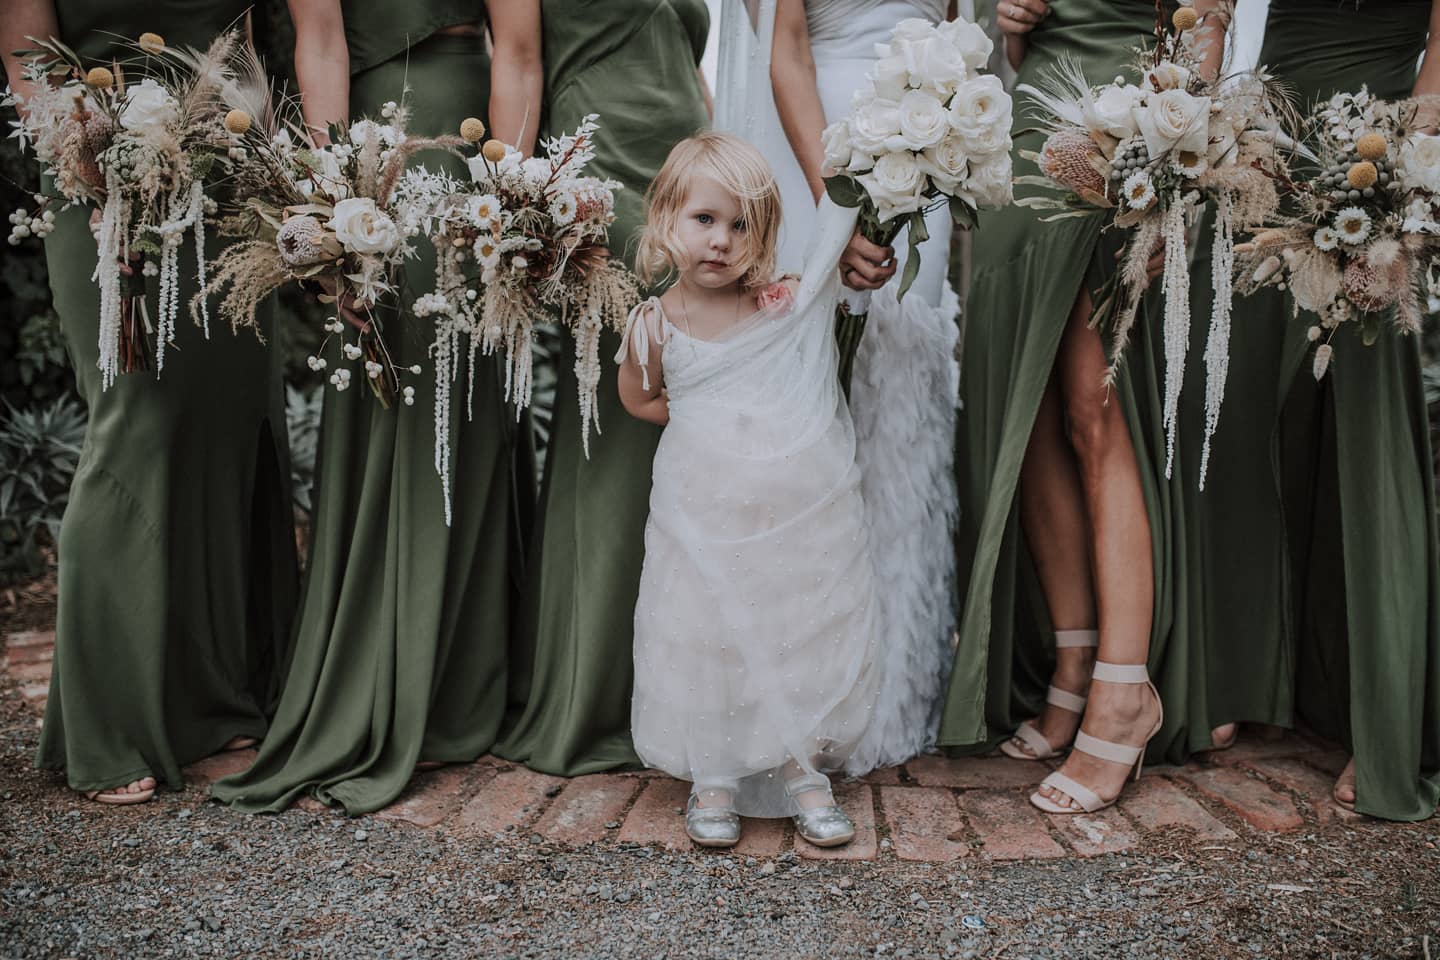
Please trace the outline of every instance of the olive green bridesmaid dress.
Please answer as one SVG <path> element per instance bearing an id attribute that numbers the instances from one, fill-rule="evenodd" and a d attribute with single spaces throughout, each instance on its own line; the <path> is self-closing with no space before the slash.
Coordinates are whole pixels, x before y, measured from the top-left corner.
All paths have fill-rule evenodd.
<path id="1" fill-rule="evenodd" d="M 530 464 L 514 470 L 516 417 L 503 401 L 497 358 L 481 359 L 475 375 L 473 416 L 466 419 L 463 390 L 455 391 L 452 440 L 453 520 L 446 527 L 441 483 L 434 466 L 433 367 L 427 354 L 434 328 L 408 314 L 408 303 L 433 283 L 433 254 L 406 266 L 402 310 L 385 318 L 385 334 L 399 365 L 421 364 L 414 405 L 383 409 L 363 387 L 326 394 L 317 470 L 312 546 L 296 630 L 293 662 L 271 730 L 252 769 L 214 785 L 214 796 L 244 811 L 277 811 L 307 794 L 357 815 L 386 806 L 405 788 L 418 761 L 464 762 L 486 753 L 497 735 L 505 707 L 512 612 L 519 582 L 519 516 L 532 492 L 516 488 L 515 474 L 530 476 Z M 347 0 L 344 6 L 351 60 L 351 116 L 380 118 L 381 106 L 408 91 L 409 132 L 419 135 L 456 132 L 464 117 L 487 117 L 490 65 L 484 35 L 435 34 L 442 26 L 483 21 L 486 8 L 477 0 L 430 0 L 402 5 L 372 0 Z M 459 159 L 431 151 L 415 161 L 467 175 Z M 328 358 L 332 369 L 342 363 L 337 346 Z"/>
<path id="2" fill-rule="evenodd" d="M 46 245 L 51 290 L 90 422 L 59 538 L 58 605 L 54 662 L 37 764 L 65 771 L 71 788 L 102 791 L 150 775 L 172 790 L 183 787 L 182 766 L 215 752 L 235 735 L 262 736 L 285 660 L 297 583 L 279 344 L 268 310 L 260 314 L 268 349 L 250 332 L 213 326 L 210 338 L 182 317 L 162 375 L 140 372 L 124 375 L 103 391 L 98 361 L 99 291 L 92 280 L 97 248 L 88 228 L 88 207 L 61 212 Z M 204 47 L 245 12 L 247 0 L 202 3 L 161 0 L 141 6 L 112 0 L 57 0 L 59 38 L 84 57 L 105 62 L 134 55 L 115 41 L 153 30 L 172 45 Z M 196 288 L 193 246 L 188 240 L 181 253 L 181 300 L 187 303 Z"/>
<path id="3" fill-rule="evenodd" d="M 1101 233 L 1106 219 L 1100 215 L 1041 223 L 1046 213 L 1015 206 L 982 215 L 973 255 L 961 385 L 962 409 L 958 418 L 956 465 L 961 502 L 957 547 L 962 603 L 955 660 L 937 742 L 958 752 L 986 750 L 1040 710 L 1055 660 L 1046 604 L 1021 529 L 1017 492 L 1023 458 L 1069 314 L 1082 286 L 1094 291 L 1115 267 L 1116 236 Z M 1114 396 L 1126 417 L 1138 462 L 1151 531 L 1155 580 L 1155 604 L 1151 646 L 1151 666 L 1164 656 L 1187 573 L 1184 546 L 1171 535 L 1174 516 L 1185 508 L 1178 485 L 1165 479 L 1165 440 L 1160 421 L 1163 372 L 1152 324 L 1142 321 L 1135 326 Z M 1050 14 L 1032 31 L 1017 82 L 1042 86 L 1063 57 L 1075 57 L 1091 84 L 1105 83 L 1122 74 L 1135 79 L 1130 67 L 1135 49 L 1153 37 L 1155 6 L 1146 0 L 1070 0 L 1052 5 Z M 1016 176 L 1039 172 L 1019 152 L 1039 150 L 1043 142 L 1028 95 L 1015 93 L 1013 138 Z M 1017 187 L 1017 196 L 1041 193 L 1037 188 Z"/>
<path id="4" fill-rule="evenodd" d="M 1278 443 L 1295 612 L 1296 705 L 1299 716 L 1317 732 L 1342 742 L 1355 756 L 1358 811 L 1387 819 L 1416 820 L 1431 816 L 1440 795 L 1440 582 L 1432 453 L 1418 339 L 1389 328 L 1368 348 L 1354 330 L 1339 331 L 1335 359 L 1323 381 L 1313 380 L 1305 331 L 1314 317 L 1291 319 L 1289 302 L 1277 306 L 1288 327 L 1280 389 L 1285 394 Z M 1272 0 L 1262 61 L 1293 85 L 1306 105 L 1364 85 L 1375 95 L 1396 100 L 1410 95 L 1430 16 L 1430 0 L 1399 0 L 1338 5 L 1321 0 Z M 1248 670 L 1247 649 L 1231 652 L 1230 670 Z"/>
<path id="5" fill-rule="evenodd" d="M 619 344 L 618 334 L 605 333 L 600 348 L 604 369 L 598 389 L 599 436 L 592 431 L 588 461 L 582 452 L 571 344 L 561 360 L 551 439 L 538 510 L 531 573 L 527 584 L 522 639 L 526 677 L 517 675 L 511 725 L 495 752 L 544 772 L 571 775 L 638 763 L 629 736 L 633 615 L 638 590 L 653 457 L 661 429 L 627 416 L 619 401 L 612 358 Z M 552 136 L 573 129 L 587 113 L 600 114 L 597 155 L 588 172 L 620 181 L 610 247 L 630 263 L 643 215 L 643 194 L 675 143 L 709 125 L 697 69 L 709 22 L 704 0 L 546 0 L 542 5 L 547 98 L 544 130 Z"/>

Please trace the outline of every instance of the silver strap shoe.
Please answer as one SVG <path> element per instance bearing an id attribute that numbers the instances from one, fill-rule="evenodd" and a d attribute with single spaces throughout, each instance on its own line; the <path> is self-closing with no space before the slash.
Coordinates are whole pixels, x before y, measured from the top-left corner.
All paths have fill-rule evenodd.
<path id="1" fill-rule="evenodd" d="M 828 778 L 812 774 L 788 781 L 785 788 L 799 810 L 792 818 L 799 835 L 813 845 L 820 847 L 835 847 L 844 845 L 852 841 L 855 835 L 855 827 L 848 815 L 834 802 Z M 798 798 L 804 793 L 823 791 L 830 800 L 830 804 L 808 809 L 799 806 Z"/>
<path id="2" fill-rule="evenodd" d="M 685 818 L 686 833 L 693 842 L 702 847 L 717 848 L 733 847 L 739 841 L 741 832 L 740 818 L 732 807 L 702 807 L 697 805 L 696 798 L 692 793 L 687 803 Z"/>

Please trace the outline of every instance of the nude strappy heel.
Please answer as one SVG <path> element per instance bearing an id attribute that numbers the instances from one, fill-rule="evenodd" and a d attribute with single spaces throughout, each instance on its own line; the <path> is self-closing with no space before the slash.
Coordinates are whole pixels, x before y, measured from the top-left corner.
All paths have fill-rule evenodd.
<path id="1" fill-rule="evenodd" d="M 1108 761 L 1133 767 L 1133 779 L 1139 780 L 1146 745 L 1159 731 L 1163 723 L 1163 705 L 1144 665 L 1114 664 L 1096 660 L 1091 679 L 1110 683 L 1146 684 L 1160 708 L 1160 716 L 1140 747 L 1102 740 L 1079 731 L 1075 739 L 1073 749 Z M 1040 784 L 1063 792 L 1079 804 L 1081 809 L 1055 803 L 1037 791 L 1029 797 L 1032 804 L 1043 811 L 1056 814 L 1093 813 L 1113 805 L 1116 799 L 1104 800 L 1088 787 L 1057 771 L 1047 776 Z"/>
<path id="2" fill-rule="evenodd" d="M 1060 755 L 1065 746 L 1054 747 L 1031 721 L 1024 721 L 1014 732 L 1011 738 L 1000 745 L 1001 752 L 1010 757 L 1023 760 L 1044 760 Z M 1078 630 L 1064 630 L 1055 632 L 1055 644 L 1058 649 L 1073 648 L 1098 648 L 1099 632 L 1093 629 Z M 1061 689 L 1052 684 L 1048 688 L 1045 702 L 1078 715 L 1083 713 L 1087 700 L 1086 696 Z"/>

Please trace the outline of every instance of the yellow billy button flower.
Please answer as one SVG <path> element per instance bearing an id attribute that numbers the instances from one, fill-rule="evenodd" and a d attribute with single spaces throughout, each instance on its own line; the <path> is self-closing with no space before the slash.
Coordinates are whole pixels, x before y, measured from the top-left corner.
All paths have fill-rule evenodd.
<path id="1" fill-rule="evenodd" d="M 480 119 L 473 117 L 468 117 L 460 124 L 460 135 L 467 141 L 473 143 L 479 142 L 486 134 L 486 126 Z"/>
<path id="2" fill-rule="evenodd" d="M 231 109 L 224 118 L 224 125 L 229 132 L 237 136 L 242 136 L 249 131 L 252 125 L 252 119 L 246 111 L 239 109 Z"/>
<path id="3" fill-rule="evenodd" d="M 1198 23 L 1199 17 L 1193 6 L 1181 6 L 1173 13 L 1172 22 L 1177 31 L 1183 32 L 1193 29 Z"/>
<path id="4" fill-rule="evenodd" d="M 164 50 L 166 45 L 163 37 L 157 33 L 151 32 L 143 32 L 138 39 L 138 45 L 145 52 L 151 54 L 158 54 Z"/>
<path id="5" fill-rule="evenodd" d="M 1362 190 L 1374 186 L 1378 178 L 1378 172 L 1376 166 L 1368 161 L 1362 161 L 1352 165 L 1347 172 L 1347 180 L 1352 188 Z"/>
<path id="6" fill-rule="evenodd" d="M 1388 143 L 1383 135 L 1376 133 L 1367 133 L 1359 138 L 1356 142 L 1356 151 L 1363 160 L 1370 161 L 1377 161 L 1383 158 L 1388 150 Z"/>
<path id="7" fill-rule="evenodd" d="M 500 141 L 495 139 L 491 139 L 484 144 L 481 152 L 485 159 L 492 163 L 498 163 L 505 158 L 507 151 L 506 145 Z"/>
<path id="8" fill-rule="evenodd" d="M 97 66 L 88 71 L 85 78 L 86 85 L 98 90 L 109 90 L 114 84 L 114 75 L 108 68 Z"/>

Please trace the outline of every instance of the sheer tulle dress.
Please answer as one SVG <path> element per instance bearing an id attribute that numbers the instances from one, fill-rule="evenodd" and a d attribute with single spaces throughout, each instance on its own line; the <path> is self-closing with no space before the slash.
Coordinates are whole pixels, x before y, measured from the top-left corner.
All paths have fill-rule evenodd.
<path id="1" fill-rule="evenodd" d="M 787 816 L 796 812 L 784 783 L 841 768 L 868 727 L 877 691 L 877 605 L 851 420 L 836 383 L 833 314 L 839 287 L 832 257 L 827 270 L 812 270 L 792 300 L 764 308 L 717 340 L 695 339 L 669 321 L 656 298 L 643 303 L 632 315 L 624 346 L 643 364 L 660 350 L 671 415 L 655 456 L 639 601 L 635 613 L 633 733 L 636 751 L 646 764 L 705 788 L 727 790 L 744 816 Z M 854 222 L 827 205 L 833 223 Z M 835 256 L 849 234 L 847 228 L 825 234 L 840 237 Z"/>

